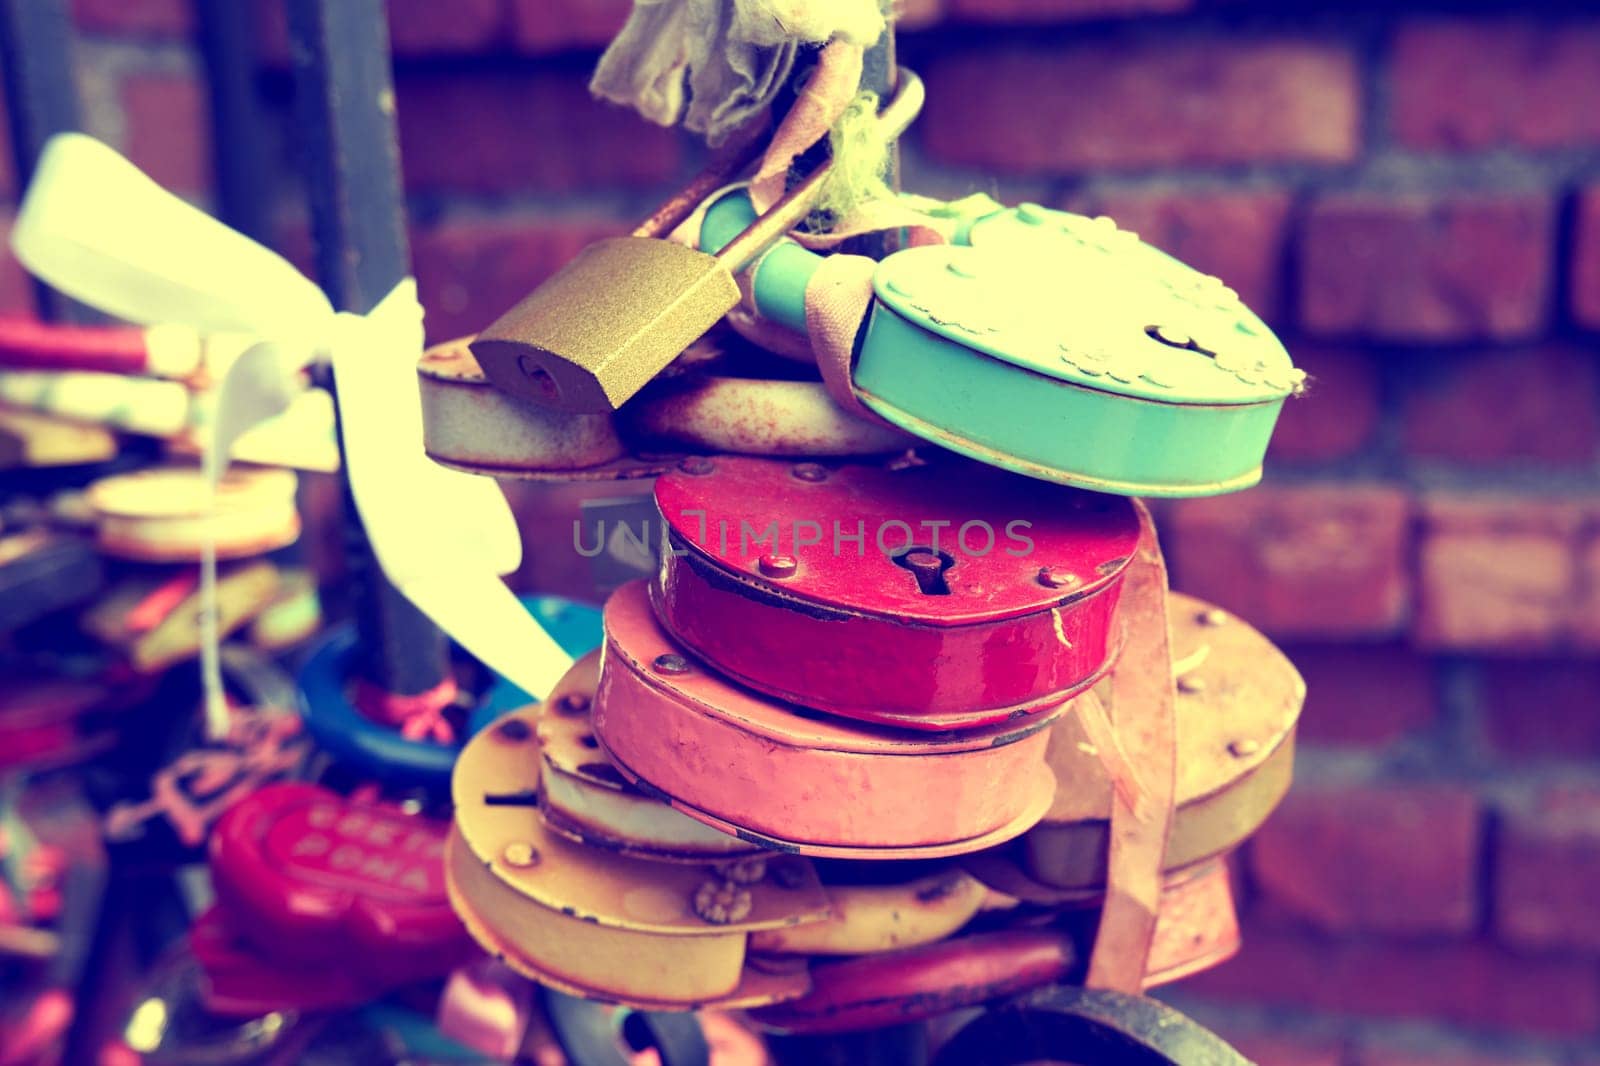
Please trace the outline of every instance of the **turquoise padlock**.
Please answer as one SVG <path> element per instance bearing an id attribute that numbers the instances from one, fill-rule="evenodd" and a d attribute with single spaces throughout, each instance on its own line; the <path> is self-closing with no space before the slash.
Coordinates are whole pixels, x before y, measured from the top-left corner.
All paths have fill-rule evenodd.
<path id="1" fill-rule="evenodd" d="M 882 259 L 873 275 L 874 296 L 851 372 L 855 389 L 865 406 L 909 433 L 977 460 L 1037 478 L 1113 494 L 1159 497 L 1213 496 L 1256 485 L 1267 446 L 1284 402 L 1305 380 L 1276 336 L 1227 286 L 1146 244 L 1108 220 L 1025 204 L 962 220 L 954 244 L 903 249 Z M 805 289 L 823 257 L 786 240 L 755 265 L 749 283 L 761 315 L 797 331 L 805 331 Z M 711 204 L 701 230 L 701 246 L 713 251 L 743 229 L 754 215 L 747 194 L 736 189 Z"/>

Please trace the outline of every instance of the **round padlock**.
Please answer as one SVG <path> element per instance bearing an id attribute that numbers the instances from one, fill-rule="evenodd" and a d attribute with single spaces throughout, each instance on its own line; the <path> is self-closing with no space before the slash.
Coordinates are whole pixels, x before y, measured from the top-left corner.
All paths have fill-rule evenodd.
<path id="1" fill-rule="evenodd" d="M 233 467 L 223 476 L 213 498 L 203 472 L 197 468 L 163 467 L 105 478 L 90 486 L 87 499 L 95 515 L 98 545 L 107 555 L 146 562 L 199 562 L 206 539 L 214 541 L 217 559 L 236 559 L 263 554 L 292 543 L 300 533 L 300 521 L 295 506 L 296 476 L 282 469 Z"/>
<path id="2" fill-rule="evenodd" d="M 514 477 L 524 473 L 569 471 L 596 467 L 623 458 L 625 450 L 608 413 L 577 413 L 558 411 L 506 394 L 491 385 L 469 349 L 472 336 L 433 346 L 417 364 L 423 416 L 425 451 L 435 461 L 454 468 L 497 477 Z"/>
<path id="3" fill-rule="evenodd" d="M 1122 575 L 1138 541 L 1134 507 L 1125 499 L 1070 490 L 1041 491 L 1035 482 L 949 457 L 923 463 L 912 456 L 877 464 L 822 465 L 736 457 L 689 460 L 657 481 L 656 499 L 667 530 L 667 547 L 653 594 L 662 624 L 681 643 L 723 672 L 758 691 L 810 708 L 882 724 L 929 730 L 982 727 L 1060 703 L 1097 680 L 1111 665 L 1119 635 L 1115 622 Z"/>
<path id="4" fill-rule="evenodd" d="M 292 964 L 337 964 L 354 968 L 389 987 L 413 980 L 442 976 L 466 957 L 471 945 L 444 892 L 442 858 L 447 825 L 422 816 L 408 815 L 388 806 L 349 798 L 305 782 L 265 786 L 230 809 L 218 823 L 211 840 L 210 866 L 219 904 L 231 930 L 264 957 Z"/>
<path id="5" fill-rule="evenodd" d="M 1170 598 L 1169 619 L 1176 675 L 1177 805 L 1165 858 L 1167 870 L 1178 870 L 1234 849 L 1261 825 L 1287 792 L 1292 772 L 1294 731 L 1305 697 L 1305 684 L 1287 658 L 1264 636 L 1234 616 L 1194 598 L 1174 593 Z M 1058 887 L 1098 890 L 1105 882 L 1112 793 L 1111 780 L 1076 716 L 1068 716 L 1052 733 L 1047 757 L 1061 784 L 1048 815 L 1023 838 L 1026 867 L 1036 880 Z"/>
<path id="6" fill-rule="evenodd" d="M 620 412 L 632 435 L 682 450 L 771 456 L 836 457 L 875 455 L 905 450 L 919 443 L 914 436 L 846 414 L 833 402 L 822 382 L 706 375 L 665 382 L 642 393 Z"/>
<path id="7" fill-rule="evenodd" d="M 528 708 L 501 719 L 495 727 L 503 738 L 535 730 L 542 764 L 539 810 L 548 828 L 577 842 L 639 858 L 700 863 L 760 852 L 758 846 L 701 824 L 633 786 L 614 769 L 601 753 L 592 728 L 591 713 L 599 670 L 598 649 L 578 660 L 538 708 Z"/>
<path id="8" fill-rule="evenodd" d="M 1028 204 L 987 214 L 965 225 L 958 244 L 911 247 L 886 256 L 872 272 L 873 297 L 850 371 L 855 394 L 877 415 L 915 436 L 983 462 L 1033 477 L 1099 491 L 1134 496 L 1203 496 L 1246 489 L 1260 480 L 1263 456 L 1285 400 L 1300 389 L 1305 377 L 1267 326 L 1223 283 L 1160 252 L 1111 222 Z M 808 288 L 824 258 L 786 241 L 756 264 L 750 283 L 758 311 L 785 326 L 804 331 Z M 736 190 L 710 206 L 700 233 L 703 244 L 715 248 L 754 214 L 747 195 Z"/>
<path id="9" fill-rule="evenodd" d="M 756 876 L 735 876 L 721 864 L 694 865 L 645 861 L 577 843 L 549 829 L 537 811 L 541 762 L 533 748 L 531 718 L 511 716 L 474 737 L 462 751 L 452 783 L 457 825 L 446 854 L 446 877 L 453 904 L 477 942 L 523 975 L 571 994 L 623 1003 L 642 1009 L 755 1005 L 801 994 L 810 985 L 803 971 L 769 975 L 746 967 L 747 942 L 753 932 L 821 920 L 828 915 L 828 903 L 809 861 L 793 856 L 778 856 Z"/>
<path id="10" fill-rule="evenodd" d="M 1066 708 L 1063 703 L 1013 722 L 937 736 L 800 713 L 797 708 L 755 694 L 712 671 L 667 635 L 653 615 L 643 581 L 621 587 L 607 602 L 604 617 L 606 636 L 593 719 L 595 735 L 622 776 L 646 786 L 698 821 L 776 849 L 840 858 L 929 858 L 980 850 L 1024 833 L 1047 809 L 1056 783 L 1042 762 L 1051 726 Z"/>
<path id="11" fill-rule="evenodd" d="M 989 896 L 987 886 L 957 865 L 937 862 L 930 871 L 922 864 L 840 861 L 821 864 L 819 871 L 832 911 L 826 921 L 752 934 L 751 951 L 769 955 L 846 956 L 877 954 L 941 941 L 956 933 L 976 915 Z"/>

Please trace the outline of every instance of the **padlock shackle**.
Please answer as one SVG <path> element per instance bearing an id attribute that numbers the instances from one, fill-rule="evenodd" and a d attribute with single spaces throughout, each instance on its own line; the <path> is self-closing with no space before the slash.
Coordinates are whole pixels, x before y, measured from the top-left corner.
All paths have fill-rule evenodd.
<path id="1" fill-rule="evenodd" d="M 757 261 L 751 273 L 750 284 L 756 309 L 761 316 L 800 333 L 806 332 L 805 292 L 810 280 L 822 263 L 823 257 L 788 239 L 783 239 Z M 700 249 L 717 254 L 756 220 L 756 213 L 746 188 L 740 187 L 728 191 L 707 209 L 700 230 Z"/>

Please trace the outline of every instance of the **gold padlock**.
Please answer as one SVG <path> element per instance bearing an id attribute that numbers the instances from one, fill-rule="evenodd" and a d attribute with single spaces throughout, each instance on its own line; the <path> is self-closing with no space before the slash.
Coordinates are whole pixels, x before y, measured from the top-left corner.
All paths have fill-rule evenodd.
<path id="1" fill-rule="evenodd" d="M 656 238 L 673 227 L 663 223 L 678 214 L 673 207 L 698 204 L 681 193 L 632 235 L 592 243 L 562 269 L 480 333 L 470 347 L 482 370 L 499 390 L 549 407 L 574 412 L 608 411 L 618 408 L 741 301 L 736 275 L 805 218 L 818 198 L 832 161 L 817 167 L 715 255 Z M 909 72 L 901 71 L 901 89 L 881 117 L 887 127 L 904 126 L 920 103 L 920 84 Z"/>

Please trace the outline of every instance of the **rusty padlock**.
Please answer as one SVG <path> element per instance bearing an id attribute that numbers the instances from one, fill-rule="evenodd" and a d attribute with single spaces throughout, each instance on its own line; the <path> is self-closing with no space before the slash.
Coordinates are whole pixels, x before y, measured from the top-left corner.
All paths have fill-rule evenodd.
<path id="1" fill-rule="evenodd" d="M 1126 499 L 1065 489 L 1040 492 L 1036 482 L 948 456 L 908 460 L 832 466 L 737 457 L 689 459 L 657 481 L 656 498 L 668 533 L 653 598 L 663 626 L 685 647 L 746 686 L 796 704 L 876 723 L 927 730 L 980 727 L 1062 702 L 1091 684 L 1108 669 L 1117 649 L 1116 615 L 1122 573 L 1138 542 L 1134 509 Z"/>
<path id="2" fill-rule="evenodd" d="M 713 827 L 777 849 L 836 858 L 933 858 L 979 850 L 1015 837 L 1035 823 L 1048 807 L 1056 782 L 1042 762 L 1051 724 L 1067 709 L 1062 702 L 1018 720 L 937 735 L 881 727 L 829 716 L 801 714 L 796 707 L 748 691 L 693 657 L 659 626 L 641 581 L 615 591 L 605 608 L 606 639 L 593 719 L 596 738 L 617 770 L 631 781 L 648 786 L 685 813 Z"/>
<path id="3" fill-rule="evenodd" d="M 481 333 L 471 348 L 489 379 L 501 390 L 560 410 L 593 412 L 617 409 L 741 301 L 736 275 L 807 217 L 820 194 L 832 164 L 827 160 L 798 182 L 775 204 L 712 254 L 660 239 L 699 204 L 681 195 L 670 202 L 682 210 L 659 211 L 631 236 L 603 240 L 590 246 Z M 881 121 L 892 138 L 914 117 L 922 98 L 920 82 L 909 71 L 900 71 L 897 93 L 882 113 Z"/>
<path id="4" fill-rule="evenodd" d="M 641 859 L 702 863 L 760 852 L 760 847 L 697 822 L 628 783 L 605 758 L 594 735 L 591 718 L 598 679 L 600 655 L 598 649 L 580 658 L 539 706 L 511 714 L 491 726 L 504 745 L 535 739 L 542 766 L 538 793 L 540 814 L 548 828 L 577 842 Z"/>
<path id="5" fill-rule="evenodd" d="M 1235 849 L 1261 825 L 1285 795 L 1291 779 L 1295 730 L 1306 693 L 1304 683 L 1288 659 L 1264 636 L 1234 616 L 1194 598 L 1173 593 L 1169 604 L 1176 678 L 1177 805 L 1164 859 L 1168 872 L 1189 868 Z M 1049 814 L 1023 838 L 1026 870 L 1038 881 L 1061 888 L 1099 890 L 1105 882 L 1112 783 L 1078 717 L 1069 715 L 1052 734 L 1047 758 L 1061 783 Z"/>
<path id="6" fill-rule="evenodd" d="M 471 739 L 462 752 L 451 784 L 456 823 L 446 853 L 445 875 L 453 906 L 479 944 L 523 975 L 569 994 L 615 1001 L 642 1009 L 757 1005 L 802 995 L 810 985 L 803 967 L 770 974 L 747 965 L 747 949 L 754 933 L 825 920 L 830 909 L 810 862 L 795 856 L 737 857 L 697 864 L 654 862 L 578 842 L 550 829 L 538 810 L 542 762 L 530 748 L 538 712 L 516 712 Z"/>

